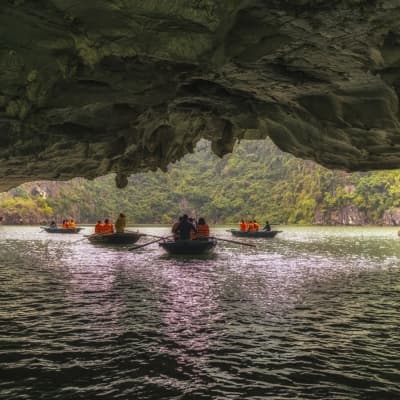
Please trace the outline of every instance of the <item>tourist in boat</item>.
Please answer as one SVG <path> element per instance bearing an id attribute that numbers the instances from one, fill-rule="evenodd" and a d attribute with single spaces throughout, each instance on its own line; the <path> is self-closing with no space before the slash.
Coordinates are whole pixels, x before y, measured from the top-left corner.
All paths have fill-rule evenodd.
<path id="1" fill-rule="evenodd" d="M 99 234 L 103 233 L 104 229 L 104 225 L 102 221 L 100 220 L 98 220 L 95 226 L 95 234 Z"/>
<path id="2" fill-rule="evenodd" d="M 248 230 L 246 231 L 250 232 L 254 232 L 255 230 L 254 224 L 253 221 L 249 221 L 248 226 Z"/>
<path id="3" fill-rule="evenodd" d="M 103 231 L 103 233 L 108 234 L 114 233 L 114 228 L 113 224 L 108 220 L 110 219 L 105 219 Z"/>
<path id="4" fill-rule="evenodd" d="M 62 224 L 62 228 L 64 229 L 68 229 L 69 227 L 69 221 L 67 220 L 63 220 Z"/>
<path id="5" fill-rule="evenodd" d="M 266 220 L 266 223 L 263 229 L 263 230 L 267 231 L 271 231 L 271 227 L 268 220 L 267 222 Z"/>
<path id="6" fill-rule="evenodd" d="M 240 231 L 246 232 L 248 228 L 247 223 L 242 219 L 240 222 L 239 228 L 240 226 Z"/>
<path id="7" fill-rule="evenodd" d="M 115 227 L 116 233 L 124 233 L 124 232 L 126 225 L 126 216 L 122 213 L 120 213 L 115 223 Z"/>
<path id="8" fill-rule="evenodd" d="M 74 229 L 76 228 L 76 225 L 74 220 L 72 219 L 70 219 L 69 224 L 69 228 Z"/>
<path id="9" fill-rule="evenodd" d="M 55 220 L 52 220 L 50 224 L 50 227 L 53 228 L 57 228 L 57 225 Z"/>
<path id="10" fill-rule="evenodd" d="M 197 232 L 197 224 L 194 218 L 190 217 L 188 219 L 189 223 L 191 223 L 194 227 Z M 190 239 L 193 240 L 197 239 L 197 233 L 195 231 L 191 231 L 190 234 Z"/>
<path id="11" fill-rule="evenodd" d="M 259 231 L 260 226 L 255 219 L 253 222 L 254 227 L 254 231 L 257 231 L 255 232 Z"/>
<path id="12" fill-rule="evenodd" d="M 182 222 L 183 218 L 181 217 L 179 217 L 178 221 L 174 222 L 174 223 L 171 229 L 172 235 L 173 233 L 174 240 L 178 240 L 179 239 L 179 235 L 178 228 L 180 223 Z"/>
<path id="13" fill-rule="evenodd" d="M 204 218 L 199 218 L 197 228 L 197 238 L 199 239 L 208 238 L 210 234 L 209 225 L 206 223 Z"/>
<path id="14" fill-rule="evenodd" d="M 179 233 L 179 239 L 182 240 L 190 240 L 191 236 L 191 232 L 197 233 L 196 229 L 193 224 L 192 225 L 189 221 L 188 215 L 184 214 L 186 215 L 183 215 L 182 220 L 179 224 L 176 230 L 177 233 Z"/>

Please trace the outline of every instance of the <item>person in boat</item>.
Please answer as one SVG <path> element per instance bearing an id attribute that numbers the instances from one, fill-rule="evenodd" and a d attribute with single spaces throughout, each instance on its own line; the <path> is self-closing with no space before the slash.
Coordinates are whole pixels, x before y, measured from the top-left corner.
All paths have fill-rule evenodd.
<path id="1" fill-rule="evenodd" d="M 245 232 L 247 231 L 247 224 L 242 218 L 239 225 L 240 231 Z"/>
<path id="2" fill-rule="evenodd" d="M 200 239 L 208 238 L 210 235 L 209 225 L 206 223 L 204 218 L 199 218 L 197 228 L 197 238 Z"/>
<path id="3" fill-rule="evenodd" d="M 63 220 L 62 224 L 62 228 L 64 229 L 68 229 L 69 227 L 69 221 L 67 220 Z"/>
<path id="4" fill-rule="evenodd" d="M 183 218 L 184 217 L 179 217 L 178 221 L 174 222 L 174 223 L 171 229 L 172 235 L 173 233 L 174 240 L 178 240 L 179 239 L 179 235 L 178 228 L 179 224 L 182 222 Z"/>
<path id="5" fill-rule="evenodd" d="M 254 221 L 253 219 L 254 230 L 255 232 L 259 231 L 260 226 L 255 219 Z"/>
<path id="6" fill-rule="evenodd" d="M 188 215 L 184 214 L 186 215 L 183 215 L 182 220 L 179 224 L 176 230 L 179 235 L 179 240 L 190 240 L 191 236 L 191 232 L 197 233 L 196 229 L 193 224 L 192 225 L 189 221 Z"/>
<path id="7" fill-rule="evenodd" d="M 104 223 L 103 232 L 103 233 L 107 234 L 111 234 L 114 233 L 114 228 L 113 224 L 108 220 L 110 219 L 105 219 Z"/>
<path id="8" fill-rule="evenodd" d="M 49 226 L 52 228 L 57 228 L 57 225 L 55 220 L 52 220 Z"/>
<path id="9" fill-rule="evenodd" d="M 189 223 L 193 225 L 196 231 L 197 231 L 197 224 L 195 219 L 191 217 L 188 218 Z M 191 231 L 190 234 L 190 239 L 193 240 L 197 239 L 197 233 L 196 233 L 193 231 Z"/>
<path id="10" fill-rule="evenodd" d="M 69 224 L 69 228 L 74 229 L 76 228 L 76 225 L 74 220 L 72 219 L 70 219 Z"/>
<path id="11" fill-rule="evenodd" d="M 254 224 L 253 221 L 249 221 L 248 225 L 248 229 L 247 232 L 254 232 L 255 230 Z"/>
<path id="12" fill-rule="evenodd" d="M 116 233 L 124 233 L 124 232 L 126 225 L 126 216 L 122 213 L 120 213 L 115 223 L 115 227 Z"/>
<path id="13" fill-rule="evenodd" d="M 268 220 L 267 222 L 266 220 L 266 223 L 263 229 L 263 230 L 267 231 L 271 231 L 271 227 Z"/>
<path id="14" fill-rule="evenodd" d="M 104 227 L 104 225 L 102 221 L 100 220 L 98 220 L 95 226 L 95 234 L 99 234 L 103 233 Z"/>

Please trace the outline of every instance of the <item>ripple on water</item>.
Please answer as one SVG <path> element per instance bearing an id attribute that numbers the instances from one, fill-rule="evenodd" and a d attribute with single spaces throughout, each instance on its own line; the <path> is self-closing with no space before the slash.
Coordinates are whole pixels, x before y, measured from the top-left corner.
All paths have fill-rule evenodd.
<path id="1" fill-rule="evenodd" d="M 93 399 L 160 399 L 164 398 L 189 399 L 391 399 L 400 398 L 399 326 L 400 306 L 400 246 L 397 238 L 384 229 L 366 233 L 362 230 L 289 228 L 273 240 L 256 240 L 257 249 L 220 241 L 214 256 L 177 258 L 166 256 L 157 244 L 132 252 L 122 248 L 105 248 L 92 246 L 78 234 L 72 238 L 39 233 L 36 228 L 12 228 L 5 231 L 4 226 L 0 232 L 0 321 L 2 328 L 0 332 L 0 399 Z M 163 235 L 166 229 L 146 228 L 149 233 Z M 216 235 L 229 238 L 221 228 Z"/>

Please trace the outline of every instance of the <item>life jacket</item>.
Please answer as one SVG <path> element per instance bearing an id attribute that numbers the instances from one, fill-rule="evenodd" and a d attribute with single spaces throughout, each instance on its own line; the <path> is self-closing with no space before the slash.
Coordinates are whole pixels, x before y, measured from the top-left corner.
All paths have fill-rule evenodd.
<path id="1" fill-rule="evenodd" d="M 68 229 L 69 227 L 69 223 L 68 222 L 64 222 L 62 225 L 63 230 L 64 229 Z"/>
<path id="2" fill-rule="evenodd" d="M 251 222 L 248 224 L 248 231 L 250 232 L 254 232 L 255 230 L 254 224 Z"/>
<path id="3" fill-rule="evenodd" d="M 245 222 L 241 222 L 240 225 L 240 231 L 246 231 L 247 229 L 247 224 Z"/>
<path id="4" fill-rule="evenodd" d="M 76 228 L 76 225 L 74 221 L 73 221 L 69 223 L 69 228 Z"/>
<path id="5" fill-rule="evenodd" d="M 104 224 L 102 223 L 97 223 L 95 226 L 95 232 L 96 234 L 103 233 L 104 229 Z"/>
<path id="6" fill-rule="evenodd" d="M 199 224 L 197 227 L 197 238 L 204 238 L 209 237 L 210 233 L 209 227 L 208 224 Z"/>
<path id="7" fill-rule="evenodd" d="M 114 232 L 114 228 L 112 223 L 106 223 L 105 225 L 104 223 L 103 233 L 112 233 Z"/>
<path id="8" fill-rule="evenodd" d="M 254 230 L 257 231 L 258 231 L 260 226 L 256 221 L 254 224 Z"/>

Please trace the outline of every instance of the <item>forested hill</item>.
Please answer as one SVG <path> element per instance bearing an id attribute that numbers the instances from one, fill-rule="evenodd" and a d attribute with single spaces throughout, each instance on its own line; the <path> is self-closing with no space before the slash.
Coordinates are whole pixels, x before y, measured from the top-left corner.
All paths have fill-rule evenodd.
<path id="1" fill-rule="evenodd" d="M 112 175 L 90 181 L 75 179 L 69 182 L 39 182 L 27 184 L 0 195 L 0 214 L 6 223 L 40 223 L 54 216 L 58 221 L 66 217 L 74 217 L 79 223 L 94 222 L 99 218 L 114 217 L 121 211 L 127 214 L 129 223 L 169 223 L 184 212 L 198 217 L 203 216 L 211 223 L 237 222 L 240 218 L 257 219 L 262 223 L 267 219 L 273 223 L 322 224 L 400 224 L 400 171 L 385 171 L 349 174 L 342 171 L 330 171 L 308 161 L 300 160 L 280 151 L 269 140 L 261 141 L 244 141 L 237 145 L 233 153 L 221 159 L 212 154 L 208 142 L 201 142 L 195 152 L 170 167 L 166 174 L 160 171 L 138 174 L 131 177 L 127 189 L 116 189 Z"/>

